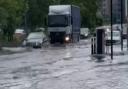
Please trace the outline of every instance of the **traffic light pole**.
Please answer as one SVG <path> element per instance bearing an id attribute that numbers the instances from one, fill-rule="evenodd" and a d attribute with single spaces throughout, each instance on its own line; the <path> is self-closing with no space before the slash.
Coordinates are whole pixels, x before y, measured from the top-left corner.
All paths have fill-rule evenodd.
<path id="1" fill-rule="evenodd" d="M 112 3 L 113 5 L 112 1 L 113 0 L 111 0 L 110 5 L 111 3 L 110 7 L 111 11 L 110 9 L 111 13 L 111 60 L 113 60 L 113 13 L 112 15 L 113 10 Z"/>

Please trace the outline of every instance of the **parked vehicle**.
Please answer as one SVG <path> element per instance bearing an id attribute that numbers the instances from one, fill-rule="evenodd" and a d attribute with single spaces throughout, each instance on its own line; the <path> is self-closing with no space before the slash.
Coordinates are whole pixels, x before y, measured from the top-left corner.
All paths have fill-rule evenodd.
<path id="1" fill-rule="evenodd" d="M 32 32 L 32 34 L 31 32 L 23 43 L 23 45 L 31 47 L 38 48 L 36 47 L 41 48 L 43 44 L 43 43 L 47 41 L 47 39 L 46 35 L 42 32 Z"/>
<path id="2" fill-rule="evenodd" d="M 122 27 L 121 29 L 121 24 L 114 24 L 113 26 L 113 30 L 122 31 L 122 35 L 123 39 L 126 39 L 127 37 L 127 25 L 128 24 L 124 23 L 123 22 Z"/>
<path id="3" fill-rule="evenodd" d="M 121 36 L 120 31 L 113 31 L 113 38 L 112 43 L 115 44 L 120 44 L 121 40 Z M 105 35 L 106 45 L 110 45 L 111 43 L 111 31 L 109 31 L 105 33 L 106 37 Z"/>
<path id="4" fill-rule="evenodd" d="M 49 5 L 48 21 L 48 32 L 50 40 L 51 45 L 52 44 L 57 42 L 61 43 L 70 42 L 78 42 L 80 38 L 80 24 L 81 26 L 80 17 L 80 8 L 76 6 L 72 5 L 51 5 L 50 7 Z"/>
<path id="5" fill-rule="evenodd" d="M 86 38 L 89 36 L 89 29 L 87 28 L 81 28 L 80 31 L 80 37 L 81 39 Z"/>
<path id="6" fill-rule="evenodd" d="M 22 35 L 26 34 L 25 30 L 23 29 L 16 29 L 14 33 L 14 34 L 18 35 Z"/>
<path id="7" fill-rule="evenodd" d="M 38 32 L 45 32 L 45 28 L 41 27 L 40 28 L 36 28 L 35 31 Z"/>
<path id="8" fill-rule="evenodd" d="M 21 37 L 26 36 L 26 33 L 24 29 L 16 29 L 14 33 L 14 37 L 17 38 L 23 38 Z"/>
<path id="9" fill-rule="evenodd" d="M 13 36 L 15 40 L 19 42 L 20 44 L 26 37 L 26 33 L 24 29 L 16 29 Z"/>

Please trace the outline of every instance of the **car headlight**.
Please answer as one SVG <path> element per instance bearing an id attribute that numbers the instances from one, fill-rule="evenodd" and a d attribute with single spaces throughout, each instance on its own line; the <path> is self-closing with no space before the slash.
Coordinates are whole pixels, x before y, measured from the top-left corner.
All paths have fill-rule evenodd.
<path id="1" fill-rule="evenodd" d="M 85 34 L 85 36 L 88 36 L 88 34 Z"/>
<path id="2" fill-rule="evenodd" d="M 69 36 L 65 37 L 65 41 L 69 41 L 71 39 L 68 37 Z"/>

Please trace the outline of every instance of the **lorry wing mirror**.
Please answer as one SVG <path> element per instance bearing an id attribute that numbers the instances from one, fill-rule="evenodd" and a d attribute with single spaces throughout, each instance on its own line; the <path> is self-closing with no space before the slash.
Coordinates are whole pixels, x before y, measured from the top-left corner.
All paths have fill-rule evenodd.
<path id="1" fill-rule="evenodd" d="M 72 25 L 73 21 L 71 18 L 71 23 Z"/>

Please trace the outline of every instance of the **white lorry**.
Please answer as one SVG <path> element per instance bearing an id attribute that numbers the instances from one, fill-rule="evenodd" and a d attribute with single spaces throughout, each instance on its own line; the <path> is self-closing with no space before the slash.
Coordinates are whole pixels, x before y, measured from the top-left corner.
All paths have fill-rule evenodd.
<path id="1" fill-rule="evenodd" d="M 78 6 L 70 5 L 51 5 L 50 7 L 49 5 L 48 21 L 48 34 L 50 39 L 50 43 L 52 44 L 56 43 L 60 42 L 58 43 L 73 42 L 78 42 L 80 37 L 80 28 L 81 24 L 80 17 L 80 8 Z"/>

